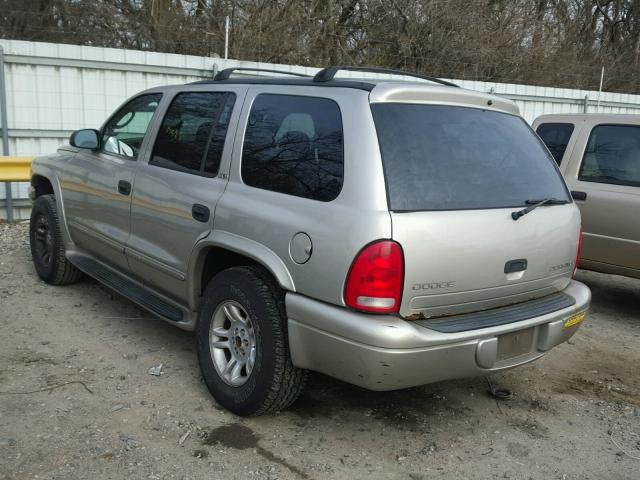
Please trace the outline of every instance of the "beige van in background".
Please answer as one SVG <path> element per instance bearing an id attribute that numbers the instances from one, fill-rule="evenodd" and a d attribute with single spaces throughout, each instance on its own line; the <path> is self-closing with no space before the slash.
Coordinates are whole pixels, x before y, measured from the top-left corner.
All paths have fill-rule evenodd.
<path id="1" fill-rule="evenodd" d="M 570 114 L 566 115 L 546 115 L 538 117 L 533 123 L 533 127 L 552 153 L 582 213 L 583 244 L 580 267 L 591 270 L 640 278 L 640 115 L 592 114 Z"/>

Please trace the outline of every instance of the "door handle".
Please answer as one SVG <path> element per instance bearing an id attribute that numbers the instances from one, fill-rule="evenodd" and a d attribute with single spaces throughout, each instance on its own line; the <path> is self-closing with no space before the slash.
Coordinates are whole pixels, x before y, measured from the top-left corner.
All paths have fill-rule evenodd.
<path id="1" fill-rule="evenodd" d="M 118 183 L 118 192 L 123 195 L 129 195 L 131 192 L 131 183 L 127 181 L 121 179 Z"/>
<path id="2" fill-rule="evenodd" d="M 210 212 L 209 208 L 203 205 L 199 204 L 194 204 L 192 207 L 192 217 L 196 220 L 200 222 L 207 222 L 210 217 Z"/>
<path id="3" fill-rule="evenodd" d="M 578 191 L 570 191 L 571 195 L 574 200 L 583 200 L 583 201 L 587 199 L 587 194 L 586 192 Z"/>

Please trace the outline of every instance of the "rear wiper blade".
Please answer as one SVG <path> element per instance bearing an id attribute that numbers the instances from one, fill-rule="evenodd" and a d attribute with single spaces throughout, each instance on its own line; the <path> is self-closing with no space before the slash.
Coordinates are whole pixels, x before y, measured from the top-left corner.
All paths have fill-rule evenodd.
<path id="1" fill-rule="evenodd" d="M 555 198 L 547 198 L 543 199 L 526 200 L 524 204 L 530 205 L 547 204 L 555 205 L 564 204 L 568 203 L 568 201 Z"/>
<path id="2" fill-rule="evenodd" d="M 528 200 L 524 203 L 531 205 L 521 210 L 512 212 L 511 216 L 514 221 L 518 220 L 521 217 L 529 213 L 538 207 L 546 204 L 549 205 L 559 205 L 568 203 L 568 200 L 562 200 L 554 198 L 546 198 L 544 199 Z"/>

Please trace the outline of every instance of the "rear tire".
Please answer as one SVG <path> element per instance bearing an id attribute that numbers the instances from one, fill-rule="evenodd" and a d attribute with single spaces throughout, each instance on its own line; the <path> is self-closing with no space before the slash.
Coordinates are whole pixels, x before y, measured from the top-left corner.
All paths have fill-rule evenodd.
<path id="1" fill-rule="evenodd" d="M 54 195 L 42 195 L 35 200 L 31 211 L 29 236 L 33 263 L 38 276 L 47 283 L 53 285 L 68 285 L 76 282 L 82 277 L 82 273 L 74 266 L 66 258 L 61 226 Z"/>
<path id="2" fill-rule="evenodd" d="M 295 401 L 303 389 L 307 372 L 292 365 L 288 346 L 287 321 L 282 291 L 262 268 L 248 266 L 231 268 L 220 273 L 209 283 L 203 295 L 196 332 L 198 358 L 204 380 L 209 390 L 218 403 L 235 414 L 242 416 L 267 414 L 285 409 Z"/>

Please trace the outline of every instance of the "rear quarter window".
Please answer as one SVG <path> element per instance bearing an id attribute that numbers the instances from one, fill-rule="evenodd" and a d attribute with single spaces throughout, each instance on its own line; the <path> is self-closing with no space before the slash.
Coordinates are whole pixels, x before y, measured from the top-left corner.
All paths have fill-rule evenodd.
<path id="1" fill-rule="evenodd" d="M 341 191 L 343 180 L 343 132 L 341 114 L 337 103 L 330 99 L 289 95 L 261 94 L 256 97 L 250 112 L 243 145 L 241 175 L 245 184 L 267 190 L 322 201 L 334 200 Z"/>
<path id="2" fill-rule="evenodd" d="M 577 178 L 581 181 L 640 187 L 640 126 L 624 125 L 599 125 L 592 128 Z"/>

